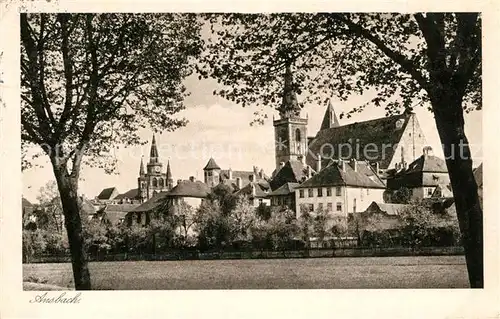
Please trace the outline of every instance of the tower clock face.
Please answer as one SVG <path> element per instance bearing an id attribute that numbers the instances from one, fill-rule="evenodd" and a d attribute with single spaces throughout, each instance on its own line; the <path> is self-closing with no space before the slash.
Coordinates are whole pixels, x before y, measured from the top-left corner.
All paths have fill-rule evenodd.
<path id="1" fill-rule="evenodd" d="M 161 168 L 158 166 L 157 165 L 154 169 L 155 172 L 158 173 L 160 172 Z"/>

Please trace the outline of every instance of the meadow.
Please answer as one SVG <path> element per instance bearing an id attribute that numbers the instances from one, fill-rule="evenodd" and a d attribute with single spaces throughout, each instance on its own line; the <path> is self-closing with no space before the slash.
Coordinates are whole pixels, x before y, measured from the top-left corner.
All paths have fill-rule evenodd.
<path id="1" fill-rule="evenodd" d="M 374 257 L 340 258 L 278 259 L 203 260 L 162 261 L 91 262 L 89 266 L 91 274 L 93 290 L 157 290 L 180 289 L 184 290 L 195 289 L 304 289 L 381 288 L 469 288 L 464 256 L 412 256 L 410 257 Z M 71 265 L 67 263 L 53 263 L 49 264 L 23 264 L 23 281 L 29 281 L 35 278 L 49 284 L 64 287 L 73 287 Z"/>

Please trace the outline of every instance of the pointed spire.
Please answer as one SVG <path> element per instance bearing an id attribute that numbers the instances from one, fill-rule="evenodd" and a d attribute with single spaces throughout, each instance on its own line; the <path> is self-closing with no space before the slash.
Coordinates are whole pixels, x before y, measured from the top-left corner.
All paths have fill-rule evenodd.
<path id="1" fill-rule="evenodd" d="M 155 135 L 153 135 L 153 137 L 150 152 L 150 163 L 158 163 L 159 161 L 158 151 L 157 149 Z"/>
<path id="2" fill-rule="evenodd" d="M 220 168 L 217 164 L 213 158 L 214 157 L 211 157 L 208 162 L 204 169 L 205 170 L 212 170 L 216 169 L 220 170 Z"/>
<path id="3" fill-rule="evenodd" d="M 167 163 L 167 167 L 166 176 L 167 180 L 168 180 L 172 179 L 172 175 L 169 160 Z"/>
<path id="4" fill-rule="evenodd" d="M 288 118 L 292 116 L 298 116 L 300 113 L 300 107 L 298 103 L 296 93 L 293 86 L 293 75 L 291 69 L 291 62 L 287 62 L 284 77 L 284 84 L 282 105 L 281 105 L 279 110 L 281 118 Z"/>
<path id="5" fill-rule="evenodd" d="M 140 168 L 140 174 L 139 172 L 140 176 L 141 176 L 145 175 L 145 171 L 143 161 L 143 156 L 141 157 Z"/>
<path id="6" fill-rule="evenodd" d="M 336 127 L 339 127 L 340 125 L 336 114 L 331 102 L 331 99 L 329 99 L 327 108 L 322 122 L 320 130 Z"/>

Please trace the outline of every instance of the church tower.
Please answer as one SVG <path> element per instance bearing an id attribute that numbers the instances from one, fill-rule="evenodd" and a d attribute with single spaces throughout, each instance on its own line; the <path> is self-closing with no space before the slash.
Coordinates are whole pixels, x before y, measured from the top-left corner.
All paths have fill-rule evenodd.
<path id="1" fill-rule="evenodd" d="M 169 190 L 168 185 L 168 181 L 167 174 L 162 171 L 163 164 L 160 162 L 159 157 L 155 136 L 153 135 L 152 143 L 150 150 L 150 156 L 146 172 L 144 170 L 144 166 L 142 158 L 141 159 L 140 170 L 139 174 L 138 183 L 139 195 L 143 201 L 146 201 L 152 197 L 156 194 L 160 192 Z M 169 173 L 170 169 L 170 165 L 168 165 L 167 170 Z M 170 179 L 172 179 L 171 172 L 170 173 Z"/>
<path id="2" fill-rule="evenodd" d="M 276 170 L 279 170 L 281 163 L 285 163 L 290 160 L 304 160 L 308 150 L 307 133 L 307 127 L 308 119 L 299 117 L 301 109 L 297 101 L 297 97 L 294 88 L 293 77 L 290 63 L 286 67 L 284 78 L 284 87 L 282 103 L 279 109 L 280 118 L 273 121 L 275 136 L 275 150 Z"/>
<path id="3" fill-rule="evenodd" d="M 329 99 L 327 108 L 321 125 L 320 130 L 322 130 L 330 128 L 339 127 L 340 125 L 337 116 L 333 107 L 331 103 L 331 99 L 330 101 Z"/>

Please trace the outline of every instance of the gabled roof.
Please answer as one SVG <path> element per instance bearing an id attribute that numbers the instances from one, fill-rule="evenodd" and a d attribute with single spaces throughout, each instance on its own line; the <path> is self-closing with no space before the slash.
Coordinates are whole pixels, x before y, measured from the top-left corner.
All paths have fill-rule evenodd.
<path id="1" fill-rule="evenodd" d="M 295 183 L 287 182 L 280 187 L 269 194 L 269 196 L 281 196 L 288 195 L 292 193 L 293 193 L 295 188 L 300 185 L 299 183 Z"/>
<path id="2" fill-rule="evenodd" d="M 109 204 L 111 205 L 106 205 L 103 210 L 105 211 L 103 212 L 127 212 L 132 211 L 140 205 L 138 204 Z"/>
<path id="3" fill-rule="evenodd" d="M 29 208 L 33 207 L 33 204 L 26 199 L 27 198 L 22 197 L 22 207 L 25 208 Z"/>
<path id="4" fill-rule="evenodd" d="M 342 162 L 336 162 L 332 163 L 315 175 L 298 186 L 296 188 L 308 188 L 326 186 L 348 186 L 364 188 L 385 188 L 384 184 L 373 171 L 368 163 L 364 162 L 358 161 L 355 163 L 344 162 L 344 170 L 342 167 Z M 356 165 L 356 170 L 354 170 L 354 165 Z"/>
<path id="5" fill-rule="evenodd" d="M 156 194 L 151 198 L 147 201 L 130 211 L 135 212 L 146 212 L 155 209 L 164 202 L 164 198 L 165 199 L 168 192 L 161 192 Z"/>
<path id="6" fill-rule="evenodd" d="M 253 182 L 248 184 L 240 190 L 234 194 L 238 196 L 241 195 L 253 197 L 252 192 L 252 186 L 255 187 L 255 198 L 264 198 L 268 196 L 269 192 L 269 185 L 267 182 L 263 181 L 258 181 L 260 182 Z"/>
<path id="7" fill-rule="evenodd" d="M 311 175 L 317 173 L 311 167 L 297 160 L 289 160 L 275 174 L 270 183 L 271 189 L 277 189 L 286 183 L 299 183 L 303 181 L 309 177 L 308 173 L 308 169 Z"/>
<path id="8" fill-rule="evenodd" d="M 119 200 L 127 198 L 131 199 L 135 199 L 139 196 L 139 192 L 138 188 L 133 188 L 135 189 L 130 189 L 130 190 L 124 193 L 120 194 L 115 197 L 115 199 Z"/>
<path id="9" fill-rule="evenodd" d="M 398 144 L 409 120 L 415 114 L 409 113 L 403 113 L 403 114 L 387 117 L 335 127 L 320 130 L 314 139 L 309 144 L 309 151 L 306 160 L 309 165 L 315 167 L 317 161 L 316 154 L 321 154 L 323 145 L 332 145 L 334 149 L 330 147 L 323 148 L 324 153 L 333 153 L 334 158 L 341 158 L 346 159 L 352 156 L 352 148 L 344 147 L 339 147 L 339 145 L 346 145 L 354 143 L 361 150 L 370 144 L 370 150 L 384 150 L 384 152 L 369 152 L 370 159 L 364 158 L 365 152 L 359 152 L 360 157 L 356 160 L 368 160 L 379 163 L 381 169 L 386 169 L 390 164 L 394 155 L 395 148 L 391 146 Z M 323 158 L 321 167 L 325 167 L 329 161 L 328 154 L 322 154 Z M 383 147 L 383 145 L 390 145 L 391 147 Z M 403 124 L 399 127 L 397 124 Z M 371 147 L 373 145 L 377 147 Z"/>
<path id="10" fill-rule="evenodd" d="M 183 181 L 179 181 L 176 186 L 169 191 L 165 196 L 172 197 L 183 197 L 202 198 L 206 198 L 210 191 L 210 187 L 206 184 L 200 181 L 194 181 L 187 180 Z"/>
<path id="11" fill-rule="evenodd" d="M 109 200 L 113 194 L 113 193 L 118 192 L 117 188 L 115 187 L 111 187 L 103 189 L 97 197 L 101 200 Z"/>
<path id="12" fill-rule="evenodd" d="M 387 182 L 388 189 L 397 189 L 404 187 L 412 188 L 426 186 L 436 186 L 449 183 L 449 177 L 447 174 L 447 168 L 444 160 L 432 155 L 422 155 L 413 162 L 408 165 L 408 168 L 398 172 L 392 176 L 388 177 Z"/>
<path id="13" fill-rule="evenodd" d="M 205 167 L 204 170 L 212 170 L 216 169 L 220 170 L 220 168 L 212 157 L 211 157 Z"/>
<path id="14" fill-rule="evenodd" d="M 365 212 L 375 212 L 373 211 L 384 213 L 388 215 L 399 215 L 400 212 L 409 207 L 409 205 L 405 204 L 383 203 L 376 202 L 372 202 L 366 210 Z"/>

